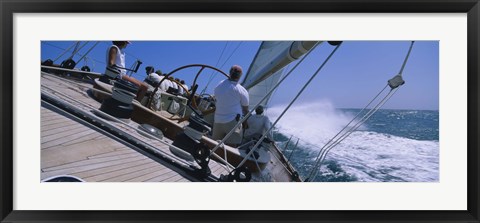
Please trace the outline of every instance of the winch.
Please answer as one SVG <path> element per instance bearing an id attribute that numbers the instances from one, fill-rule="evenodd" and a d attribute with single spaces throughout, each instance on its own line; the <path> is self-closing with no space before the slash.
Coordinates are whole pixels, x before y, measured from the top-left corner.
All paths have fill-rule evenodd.
<path id="1" fill-rule="evenodd" d="M 100 110 L 115 117 L 123 119 L 130 119 L 133 112 L 133 107 L 132 102 L 135 97 L 138 90 L 138 87 L 134 84 L 128 81 L 124 80 L 116 80 L 112 89 L 112 97 L 104 100 L 100 108 Z"/>

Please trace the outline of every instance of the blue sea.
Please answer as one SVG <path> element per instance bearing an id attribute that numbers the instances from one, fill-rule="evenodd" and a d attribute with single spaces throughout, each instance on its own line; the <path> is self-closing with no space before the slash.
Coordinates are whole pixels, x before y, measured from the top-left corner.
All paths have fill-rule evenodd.
<path id="1" fill-rule="evenodd" d="M 319 167 L 315 178 L 310 178 L 309 181 L 322 182 L 439 182 L 439 112 L 427 110 L 394 110 L 384 109 L 378 111 L 367 121 L 327 153 L 325 159 Z M 299 106 L 287 112 L 277 125 L 274 137 L 286 156 L 297 170 L 302 179 L 307 178 L 314 167 L 316 157 L 324 145 L 333 137 L 361 111 L 360 109 L 336 109 L 327 104 L 319 103 Z M 268 115 L 273 123 L 281 110 L 272 108 Z"/>

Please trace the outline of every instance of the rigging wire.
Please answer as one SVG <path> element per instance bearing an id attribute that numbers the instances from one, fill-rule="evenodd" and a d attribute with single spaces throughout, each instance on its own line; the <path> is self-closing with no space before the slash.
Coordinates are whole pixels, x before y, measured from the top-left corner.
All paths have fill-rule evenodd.
<path id="1" fill-rule="evenodd" d="M 318 74 L 329 60 L 342 44 L 338 44 L 335 48 L 330 54 L 307 82 L 297 94 L 294 98 L 275 121 L 272 125 L 266 132 L 270 132 L 273 128 L 283 116 L 289 109 L 295 101 L 296 101 L 306 88 L 313 80 Z M 263 134 L 262 136 L 251 150 L 247 155 L 247 157 L 251 155 L 258 147 L 265 138 L 266 138 L 267 134 Z M 239 165 L 239 166 L 243 165 L 246 161 L 246 159 L 244 159 Z"/>
<path id="2" fill-rule="evenodd" d="M 78 61 L 82 60 L 87 55 L 97 46 L 99 42 L 98 41 L 84 54 Z M 85 44 L 84 47 L 86 44 L 85 42 Z"/>
<path id="3" fill-rule="evenodd" d="M 64 50 L 65 51 L 61 54 L 55 59 L 52 61 L 54 62 L 56 61 L 68 52 L 69 52 L 71 48 L 72 48 L 76 45 L 75 43 L 71 45 L 68 49 L 64 49 L 57 46 L 55 46 L 46 42 L 41 42 L 47 45 L 49 45 L 57 48 L 60 49 Z"/>
<path id="4" fill-rule="evenodd" d="M 237 122 L 237 123 L 227 135 L 211 150 L 211 153 L 214 153 L 233 133 L 236 128 L 242 123 L 248 119 L 248 118 L 251 114 L 273 91 L 276 88 L 297 68 L 303 61 L 318 45 L 318 43 L 316 43 L 312 49 L 305 55 L 300 60 L 280 81 L 271 89 L 269 93 L 265 95 L 263 99 L 258 102 L 248 113 Z"/>
<path id="5" fill-rule="evenodd" d="M 74 56 L 89 43 L 88 42 L 87 40 L 84 44 L 83 42 L 83 45 L 79 47 L 77 46 L 81 43 L 80 42 L 79 40 L 78 43 L 71 55 L 68 59 L 73 59 Z M 82 59 L 78 60 L 79 61 Z M 86 54 L 88 54 L 87 52 Z"/>
<path id="6" fill-rule="evenodd" d="M 385 104 L 393 95 L 398 89 L 398 88 L 391 90 L 376 106 L 364 115 L 360 121 L 359 121 L 346 132 L 343 134 L 331 144 L 327 146 L 326 147 L 325 149 L 321 150 L 321 155 L 316 164 L 312 170 L 315 173 L 312 173 L 309 177 L 309 178 L 314 179 L 318 173 L 320 167 L 325 159 L 326 156 L 329 151 L 338 144 L 349 136 L 355 131 L 363 124 Z"/>
<path id="7" fill-rule="evenodd" d="M 224 46 L 220 55 L 215 65 L 215 67 L 217 67 L 224 53 L 226 48 L 227 48 L 229 42 L 227 41 Z M 208 82 L 206 86 L 201 92 L 200 94 L 204 94 L 208 86 L 213 78 L 213 76 L 215 72 L 216 71 L 212 71 L 210 75 L 209 81 Z"/>
<path id="8" fill-rule="evenodd" d="M 240 42 L 237 46 L 232 52 L 230 55 L 219 68 L 220 69 L 222 69 L 224 66 L 229 60 L 241 45 L 242 45 L 243 41 L 241 42 Z M 204 93 L 215 76 L 216 75 L 211 75 L 210 78 L 205 87 L 202 91 L 202 93 Z"/>
<path id="9" fill-rule="evenodd" d="M 312 168 L 306 180 L 313 180 L 318 174 L 320 167 L 325 159 L 328 152 L 360 127 L 364 123 L 375 113 L 395 94 L 399 87 L 404 84 L 402 77 L 403 70 L 408 60 L 413 47 L 414 41 L 412 41 L 407 54 L 398 75 L 389 80 L 388 83 L 356 116 L 341 130 L 321 148 Z M 377 99 L 385 90 L 387 86 L 391 86 L 390 92 L 379 102 L 378 102 L 374 108 L 369 110 L 360 120 L 347 131 L 343 132 L 361 113 L 369 107 L 371 103 Z"/>
<path id="10" fill-rule="evenodd" d="M 44 42 L 41 43 L 43 44 L 62 50 L 64 50 L 64 52 L 54 60 L 52 61 L 54 62 L 56 61 L 68 52 L 72 52 L 70 50 L 76 45 L 74 44 L 68 48 L 67 49 L 54 45 L 50 43 Z M 90 57 L 86 57 L 98 63 L 100 63 L 106 65 L 106 63 L 95 59 Z M 77 52 L 77 55 L 84 56 L 84 54 L 81 54 Z"/>

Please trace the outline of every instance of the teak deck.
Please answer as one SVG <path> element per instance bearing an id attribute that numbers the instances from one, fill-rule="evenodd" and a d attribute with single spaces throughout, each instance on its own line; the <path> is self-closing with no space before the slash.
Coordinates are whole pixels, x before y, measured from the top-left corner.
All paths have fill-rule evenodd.
<path id="1" fill-rule="evenodd" d="M 72 175 L 80 178 L 88 182 L 174 182 L 191 181 L 195 179 L 176 169 L 151 157 L 148 153 L 143 152 L 137 148 L 93 127 L 49 104 L 42 102 L 41 115 L 41 180 L 58 175 Z M 41 83 L 43 92 L 53 95 L 89 113 L 92 109 L 98 109 L 101 104 L 95 100 L 88 94 L 89 84 L 68 80 L 42 73 Z M 169 150 L 169 146 L 156 139 L 151 139 L 140 134 L 136 131 L 137 123 L 131 122 L 127 124 L 103 119 L 103 120 L 162 152 L 178 162 L 189 163 L 174 156 Z M 211 159 L 209 166 L 213 175 L 217 177 L 221 174 L 227 174 L 227 170 L 220 164 Z M 167 143 L 172 143 L 168 139 L 164 138 Z"/>

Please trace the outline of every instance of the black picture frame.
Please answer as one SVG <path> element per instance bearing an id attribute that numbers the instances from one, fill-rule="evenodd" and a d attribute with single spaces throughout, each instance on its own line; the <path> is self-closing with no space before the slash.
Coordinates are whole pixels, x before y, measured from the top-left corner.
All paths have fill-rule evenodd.
<path id="1" fill-rule="evenodd" d="M 197 222 L 338 222 L 374 222 L 384 221 L 407 222 L 479 222 L 479 152 L 478 128 L 479 96 L 479 45 L 480 7 L 479 0 L 381 0 L 306 0 L 302 1 L 290 0 L 262 0 L 250 1 L 232 0 L 228 1 L 214 0 L 144 0 L 140 1 L 130 0 L 115 1 L 103 0 L 80 1 L 54 0 L 0 0 L 2 23 L 0 29 L 2 33 L 0 47 L 2 51 L 0 65 L 2 73 L 0 77 L 1 87 L 1 126 L 0 175 L 0 218 L 1 222 Z M 23 211 L 13 210 L 13 194 L 13 119 L 13 14 L 18 13 L 81 13 L 79 12 L 100 13 L 156 13 L 160 12 L 177 13 L 201 13 L 205 12 L 218 13 L 281 13 L 306 13 L 310 12 L 321 13 L 467 13 L 468 27 L 468 163 L 468 202 L 466 211 L 313 211 L 61 211 Z"/>

